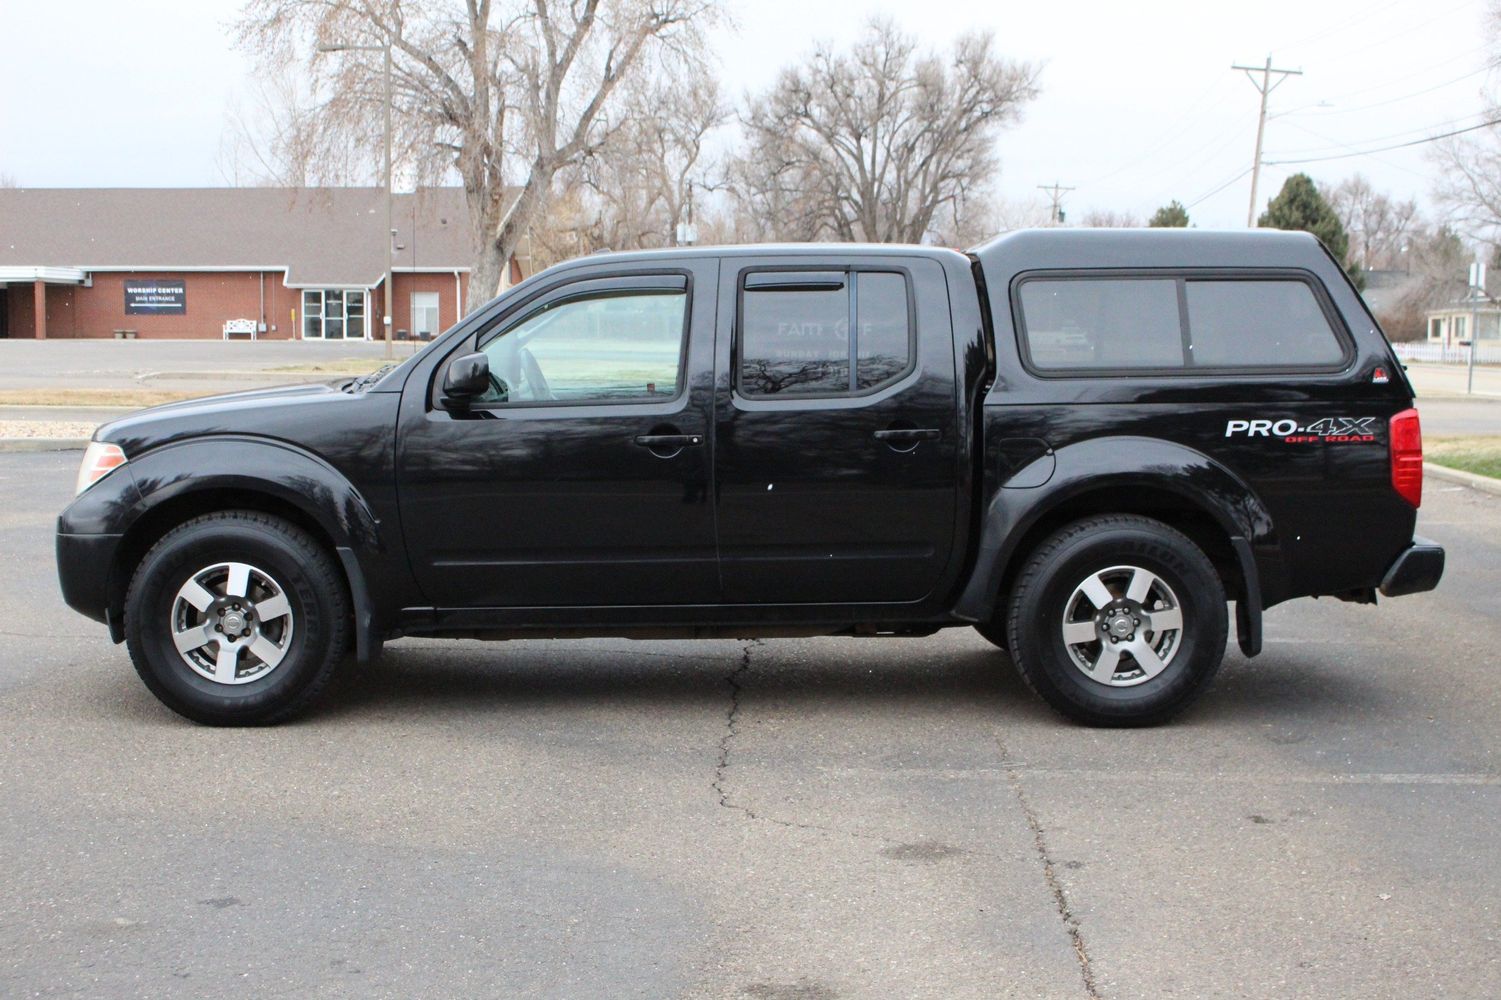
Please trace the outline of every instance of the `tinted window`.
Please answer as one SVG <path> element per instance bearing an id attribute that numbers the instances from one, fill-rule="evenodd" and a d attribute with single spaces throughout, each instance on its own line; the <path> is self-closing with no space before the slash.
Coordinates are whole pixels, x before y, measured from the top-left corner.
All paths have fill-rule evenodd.
<path id="1" fill-rule="evenodd" d="M 1183 277 L 1102 277 L 1098 278 L 1038 278 L 1023 281 L 1018 292 L 1024 341 L 1032 365 L 1041 370 L 1222 369 L 1328 368 L 1343 362 L 1345 346 L 1324 314 L 1312 286 L 1302 280 L 1270 278 L 1224 280 Z M 1180 293 L 1186 308 L 1178 308 Z"/>
<path id="2" fill-rule="evenodd" d="M 1032 363 L 1041 369 L 1126 369 L 1176 367 L 1183 365 L 1183 348 L 1175 279 L 1052 279 L 1024 281 L 1019 289 L 1027 344 Z"/>
<path id="3" fill-rule="evenodd" d="M 1345 353 L 1311 289 L 1305 282 L 1293 280 L 1261 280 L 1217 281 L 1189 280 L 1185 286 L 1194 365 L 1210 367 L 1237 367 L 1326 366 L 1338 364 Z"/>
<path id="4" fill-rule="evenodd" d="M 908 290 L 905 276 L 892 272 L 819 272 L 807 274 L 758 272 L 748 275 L 743 293 L 738 387 L 745 395 L 834 395 L 869 390 L 900 378 L 909 370 L 912 361 Z M 855 313 L 854 373 L 851 377 L 850 316 Z"/>
<path id="5" fill-rule="evenodd" d="M 905 373 L 909 366 L 911 345 L 906 281 L 902 274 L 878 272 L 857 272 L 856 277 L 857 349 L 857 390 L 870 389 L 895 380 Z"/>
<path id="6" fill-rule="evenodd" d="M 500 380 L 482 400 L 493 404 L 548 402 L 636 402 L 677 396 L 684 338 L 687 295 L 681 292 L 632 292 L 561 301 L 545 306 L 484 345 L 483 349 L 489 357 L 492 380 Z"/>

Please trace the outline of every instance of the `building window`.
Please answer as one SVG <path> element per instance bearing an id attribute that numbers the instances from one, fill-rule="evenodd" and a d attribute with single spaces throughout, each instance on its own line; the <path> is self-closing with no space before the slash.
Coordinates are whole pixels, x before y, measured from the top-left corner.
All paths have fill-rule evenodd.
<path id="1" fill-rule="evenodd" d="M 1432 317 L 1429 321 L 1429 340 L 1434 341 L 1442 341 L 1444 338 L 1444 325 L 1442 317 Z"/>
<path id="2" fill-rule="evenodd" d="M 1453 336 L 1456 341 L 1464 341 L 1467 337 L 1467 317 L 1463 316 L 1455 316 L 1452 320 Z"/>
<path id="3" fill-rule="evenodd" d="M 435 292 L 414 292 L 411 297 L 412 325 L 412 335 L 422 340 L 429 340 L 440 332 L 439 307 L 439 294 Z"/>
<path id="4" fill-rule="evenodd" d="M 304 289 L 303 294 L 303 339 L 321 340 L 366 339 L 366 315 L 367 295 L 364 289 Z"/>

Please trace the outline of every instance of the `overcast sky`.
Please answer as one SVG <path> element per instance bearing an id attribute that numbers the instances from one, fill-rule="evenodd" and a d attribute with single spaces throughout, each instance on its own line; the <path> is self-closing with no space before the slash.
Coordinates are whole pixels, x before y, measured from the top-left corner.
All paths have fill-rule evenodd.
<path id="1" fill-rule="evenodd" d="M 1095 208 L 1145 216 L 1172 197 L 1187 203 L 1196 225 L 1233 228 L 1245 222 L 1252 156 L 1258 98 L 1252 84 L 1228 66 L 1274 58 L 1276 65 L 1304 70 L 1274 92 L 1266 142 L 1267 161 L 1326 156 L 1385 146 L 1480 122 L 1486 82 L 1485 0 L 1265 0 L 1239 4 L 1150 2 L 914 2 L 910 0 L 739 0 L 736 29 L 716 35 L 726 91 L 735 96 L 768 86 L 778 68 L 800 57 L 817 38 L 844 44 L 876 13 L 887 14 L 931 46 L 944 47 L 967 28 L 991 29 L 1004 56 L 1043 63 L 1041 95 L 1000 139 L 999 193 L 1015 205 L 1043 197 L 1036 186 L 1056 182 L 1077 188 L 1064 200 L 1072 220 Z M 0 170 L 28 186 L 204 186 L 224 183 L 215 163 L 228 105 L 247 88 L 248 65 L 227 40 L 237 0 L 9 3 L 0 33 Z M 1394 151 L 1264 170 L 1262 203 L 1294 169 L 1332 183 L 1359 170 L 1385 190 L 1426 200 L 1435 170 L 1422 145 Z"/>

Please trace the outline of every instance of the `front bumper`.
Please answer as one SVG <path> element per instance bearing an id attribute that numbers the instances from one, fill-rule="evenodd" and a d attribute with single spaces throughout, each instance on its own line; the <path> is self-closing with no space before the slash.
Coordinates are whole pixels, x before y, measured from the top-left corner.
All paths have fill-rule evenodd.
<path id="1" fill-rule="evenodd" d="M 1442 547 L 1425 538 L 1414 537 L 1413 542 L 1397 558 L 1388 569 L 1379 587 L 1381 593 L 1388 597 L 1395 597 L 1434 590 L 1442 575 L 1445 562 L 1445 553 Z"/>
<path id="2" fill-rule="evenodd" d="M 59 531 L 56 536 L 56 553 L 59 582 L 65 602 L 75 610 L 96 621 L 108 622 L 109 576 L 116 551 L 122 537 L 118 534 L 76 534 Z"/>

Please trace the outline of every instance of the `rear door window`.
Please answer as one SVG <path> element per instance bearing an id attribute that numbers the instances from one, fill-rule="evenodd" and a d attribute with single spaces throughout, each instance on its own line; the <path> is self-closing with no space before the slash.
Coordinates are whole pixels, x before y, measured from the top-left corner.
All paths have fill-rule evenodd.
<path id="1" fill-rule="evenodd" d="M 736 389 L 746 397 L 845 396 L 873 391 L 903 378 L 913 368 L 911 301 L 907 277 L 898 271 L 750 272 L 741 290 Z"/>

